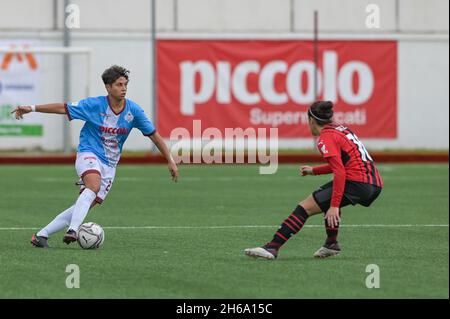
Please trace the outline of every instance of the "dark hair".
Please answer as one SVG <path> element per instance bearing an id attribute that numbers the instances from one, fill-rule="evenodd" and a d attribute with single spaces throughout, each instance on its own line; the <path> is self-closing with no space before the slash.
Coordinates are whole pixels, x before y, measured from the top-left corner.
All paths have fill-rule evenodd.
<path id="1" fill-rule="evenodd" d="M 330 101 L 315 101 L 310 107 L 308 111 L 308 116 L 314 118 L 319 125 L 323 125 L 327 124 L 332 123 L 333 111 L 333 103 Z"/>
<path id="2" fill-rule="evenodd" d="M 117 79 L 121 77 L 125 77 L 128 81 L 130 71 L 120 66 L 114 65 L 104 71 L 102 75 L 102 79 L 105 85 L 109 84 L 110 85 L 114 83 Z"/>

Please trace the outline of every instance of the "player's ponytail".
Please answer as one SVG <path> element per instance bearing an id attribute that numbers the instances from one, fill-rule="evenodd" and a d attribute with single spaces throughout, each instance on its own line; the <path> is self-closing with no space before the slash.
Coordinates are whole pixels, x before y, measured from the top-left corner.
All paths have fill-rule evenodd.
<path id="1" fill-rule="evenodd" d="M 315 101 L 310 107 L 308 111 L 308 116 L 314 118 L 319 125 L 323 125 L 327 124 L 332 123 L 333 111 L 333 103 L 330 101 Z"/>

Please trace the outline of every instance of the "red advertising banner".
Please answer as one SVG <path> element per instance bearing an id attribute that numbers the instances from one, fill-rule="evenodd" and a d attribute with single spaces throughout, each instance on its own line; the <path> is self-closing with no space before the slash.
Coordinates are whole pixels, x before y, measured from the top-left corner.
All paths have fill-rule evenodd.
<path id="1" fill-rule="evenodd" d="M 203 128 L 214 127 L 224 132 L 225 128 L 278 128 L 278 138 L 300 138 L 311 137 L 308 126 L 307 108 L 314 100 L 314 75 L 313 46 L 311 41 L 179 40 L 159 40 L 157 46 L 157 104 L 157 129 L 163 137 L 169 137 L 173 129 L 182 127 L 192 132 L 194 120 L 200 120 Z M 354 129 L 360 138 L 397 138 L 397 41 L 319 41 L 318 99 L 334 101 L 335 121 Z"/>

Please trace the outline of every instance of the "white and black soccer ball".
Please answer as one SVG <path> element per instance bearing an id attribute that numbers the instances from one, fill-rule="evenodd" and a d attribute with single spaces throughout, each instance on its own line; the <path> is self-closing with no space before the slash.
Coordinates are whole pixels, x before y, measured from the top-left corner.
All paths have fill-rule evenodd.
<path id="1" fill-rule="evenodd" d="M 93 222 L 89 222 L 81 225 L 78 230 L 77 236 L 77 240 L 80 246 L 84 249 L 97 249 L 103 244 L 105 236 L 103 228 L 99 225 Z"/>

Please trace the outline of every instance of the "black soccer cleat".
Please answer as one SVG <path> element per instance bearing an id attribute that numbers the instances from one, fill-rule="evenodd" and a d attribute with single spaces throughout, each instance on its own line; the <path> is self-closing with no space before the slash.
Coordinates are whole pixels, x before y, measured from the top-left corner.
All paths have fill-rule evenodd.
<path id="1" fill-rule="evenodd" d="M 63 242 L 67 244 L 69 244 L 75 241 L 77 241 L 77 235 L 75 231 L 71 229 L 69 229 L 66 233 L 63 238 Z"/>
<path id="2" fill-rule="evenodd" d="M 31 243 L 34 247 L 43 248 L 49 248 L 48 242 L 48 238 L 46 237 L 41 236 L 37 236 L 37 234 L 33 234 L 31 239 Z"/>

